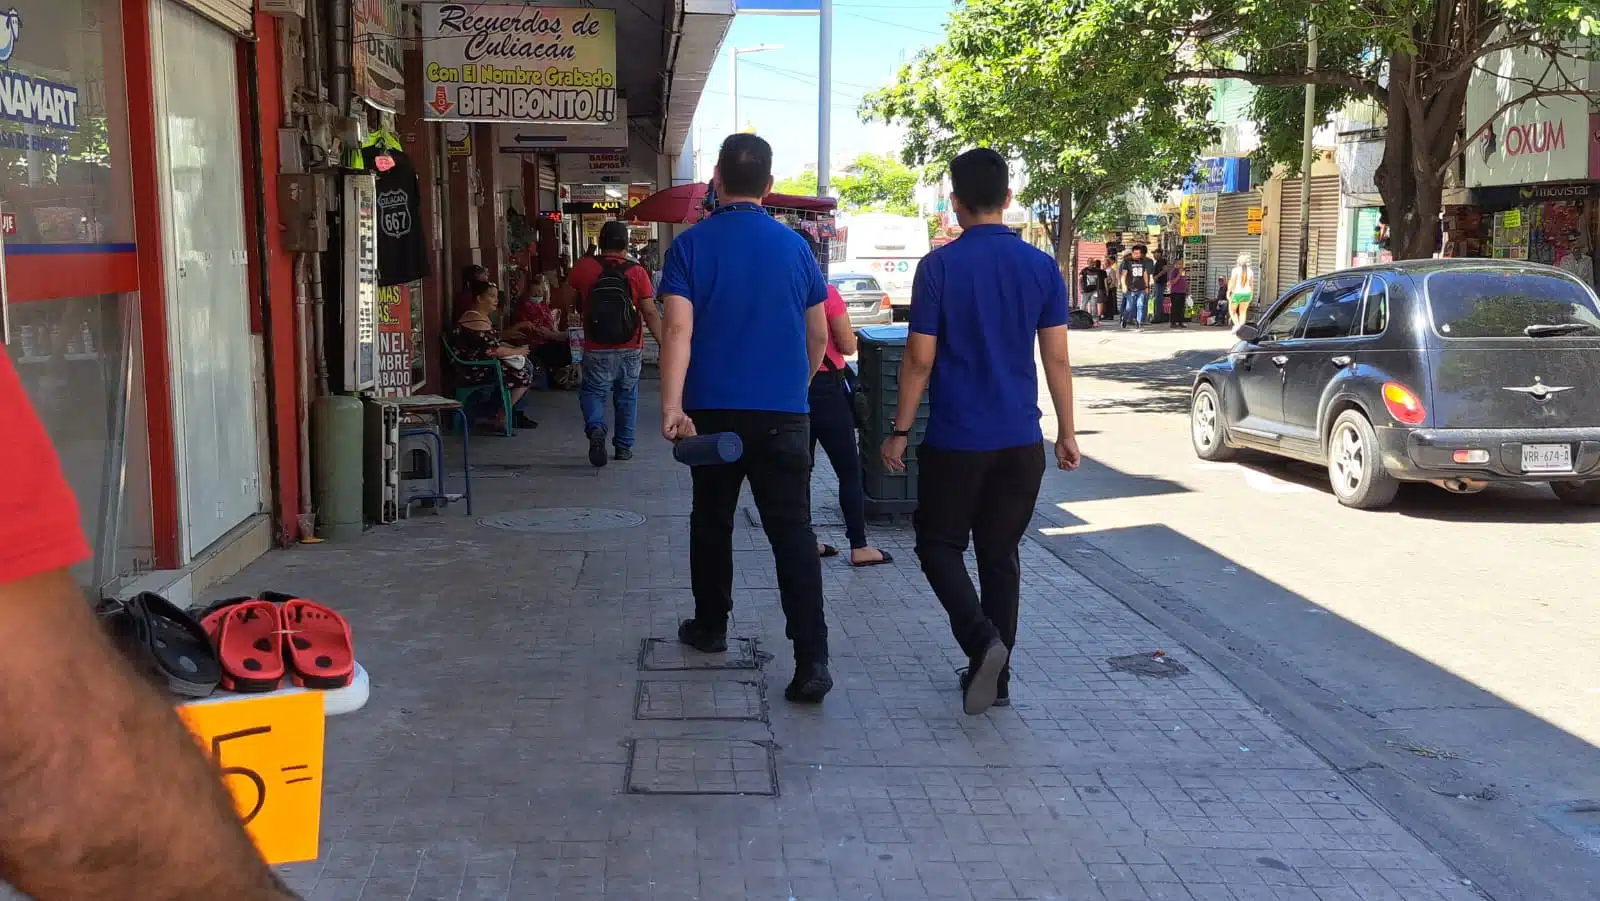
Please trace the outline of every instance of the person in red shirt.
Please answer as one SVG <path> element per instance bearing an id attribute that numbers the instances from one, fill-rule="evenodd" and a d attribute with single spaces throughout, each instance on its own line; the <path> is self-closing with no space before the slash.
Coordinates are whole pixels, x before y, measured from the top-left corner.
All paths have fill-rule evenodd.
<path id="1" fill-rule="evenodd" d="M 606 403 L 609 395 L 615 410 L 615 434 L 613 440 L 616 461 L 630 460 L 635 441 L 639 382 L 642 366 L 643 330 L 646 326 L 659 342 L 662 324 L 654 302 L 654 289 L 646 269 L 626 256 L 628 225 L 615 219 L 602 225 L 598 240 L 599 254 L 582 258 L 574 266 L 568 279 L 576 299 L 578 317 L 585 331 L 579 398 L 589 445 L 589 462 L 598 468 L 607 464 Z"/>
<path id="2" fill-rule="evenodd" d="M 167 701 L 137 675 L 102 632 L 68 568 L 90 557 L 76 503 L 45 431 L 26 398 L 10 359 L 0 350 L 0 502 L 0 631 L 9 641 L 0 659 L 0 804 L 0 875 L 25 896 L 43 901 L 112 901 L 133 896 L 152 898 L 294 899 L 263 861 L 245 831 L 217 772 Z"/>

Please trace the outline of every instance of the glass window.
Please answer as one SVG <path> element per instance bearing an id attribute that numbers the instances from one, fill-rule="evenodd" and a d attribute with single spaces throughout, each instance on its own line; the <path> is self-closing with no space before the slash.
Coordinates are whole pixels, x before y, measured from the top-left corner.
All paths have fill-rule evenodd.
<path id="1" fill-rule="evenodd" d="M 1368 280 L 1361 333 L 1364 336 L 1374 336 L 1382 334 L 1386 328 L 1389 314 L 1388 286 L 1381 276 L 1374 275 Z"/>
<path id="2" fill-rule="evenodd" d="M 1315 285 L 1303 288 L 1287 297 L 1272 313 L 1268 319 L 1260 326 L 1261 334 L 1260 342 L 1264 343 L 1288 340 L 1294 336 L 1311 300 Z"/>
<path id="3" fill-rule="evenodd" d="M 1359 316 L 1365 279 L 1361 277 L 1347 277 L 1324 282 L 1305 318 L 1305 328 L 1301 337 L 1314 340 L 1347 338 L 1354 332 Z"/>
<path id="4" fill-rule="evenodd" d="M 874 278 L 866 277 L 839 277 L 831 280 L 832 284 L 842 293 L 881 293 L 882 289 Z"/>
<path id="5" fill-rule="evenodd" d="M 1476 269 L 1434 272 L 1426 278 L 1426 292 L 1435 330 L 1443 337 L 1452 339 L 1522 337 L 1536 337 L 1567 334 L 1600 336 L 1600 310 L 1596 309 L 1593 295 L 1574 279 L 1561 275 L 1531 270 L 1507 269 Z"/>

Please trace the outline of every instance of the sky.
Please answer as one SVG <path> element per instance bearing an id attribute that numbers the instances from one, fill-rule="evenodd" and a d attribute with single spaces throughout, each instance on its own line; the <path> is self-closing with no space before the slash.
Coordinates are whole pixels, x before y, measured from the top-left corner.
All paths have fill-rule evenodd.
<path id="1" fill-rule="evenodd" d="M 707 83 L 694 119 L 700 179 L 708 178 L 720 140 L 733 131 L 729 67 L 732 49 L 781 43 L 782 49 L 740 55 L 738 66 L 739 117 L 773 145 L 775 178 L 791 177 L 816 162 L 819 46 L 817 16 L 773 16 L 742 14 L 735 17 Z M 834 170 L 864 152 L 898 154 L 898 130 L 882 124 L 862 124 L 858 111 L 863 95 L 892 82 L 900 66 L 911 59 L 919 48 L 939 43 L 952 2 L 936 0 L 834 0 L 831 132 L 831 159 Z"/>

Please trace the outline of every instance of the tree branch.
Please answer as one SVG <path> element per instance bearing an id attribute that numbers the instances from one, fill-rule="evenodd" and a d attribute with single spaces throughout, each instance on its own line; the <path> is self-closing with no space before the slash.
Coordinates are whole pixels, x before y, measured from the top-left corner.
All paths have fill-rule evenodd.
<path id="1" fill-rule="evenodd" d="M 1301 87 L 1310 84 L 1344 88 L 1369 97 L 1385 105 L 1389 102 L 1388 91 L 1375 81 L 1342 72 L 1321 71 L 1307 72 L 1303 71 L 1265 73 L 1226 68 L 1202 68 L 1175 71 L 1167 76 L 1168 81 L 1178 81 L 1192 79 L 1211 80 L 1236 79 L 1259 86 L 1268 87 Z"/>

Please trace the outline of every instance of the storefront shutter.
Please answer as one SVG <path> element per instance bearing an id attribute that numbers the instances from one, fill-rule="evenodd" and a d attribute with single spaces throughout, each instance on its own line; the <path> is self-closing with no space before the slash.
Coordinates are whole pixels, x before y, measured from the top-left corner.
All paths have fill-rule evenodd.
<path id="1" fill-rule="evenodd" d="M 1254 272 L 1259 277 L 1261 270 L 1261 236 L 1249 233 L 1248 208 L 1262 204 L 1259 192 L 1227 194 L 1219 196 L 1216 232 L 1206 239 L 1207 267 L 1203 286 L 1191 284 L 1191 295 L 1198 302 L 1209 302 L 1218 298 L 1218 284 L 1228 277 L 1240 253 L 1249 252 Z"/>
<path id="2" fill-rule="evenodd" d="M 556 156 L 549 154 L 541 154 L 538 158 L 539 184 L 538 198 L 541 212 L 559 211 L 560 207 L 557 195 L 557 184 L 559 180 L 558 166 Z"/>
<path id="3" fill-rule="evenodd" d="M 1338 175 L 1311 179 L 1310 228 L 1313 251 L 1307 262 L 1307 278 L 1333 272 L 1337 267 L 1337 236 L 1340 194 L 1340 183 Z M 1298 282 L 1298 263 L 1300 248 L 1300 180 L 1285 180 L 1282 187 L 1281 212 L 1278 218 L 1278 258 L 1274 297 L 1280 295 Z"/>
<path id="4" fill-rule="evenodd" d="M 253 19 L 254 11 L 253 0 L 180 0 L 180 2 L 209 20 L 240 36 L 248 39 L 253 37 Z"/>

